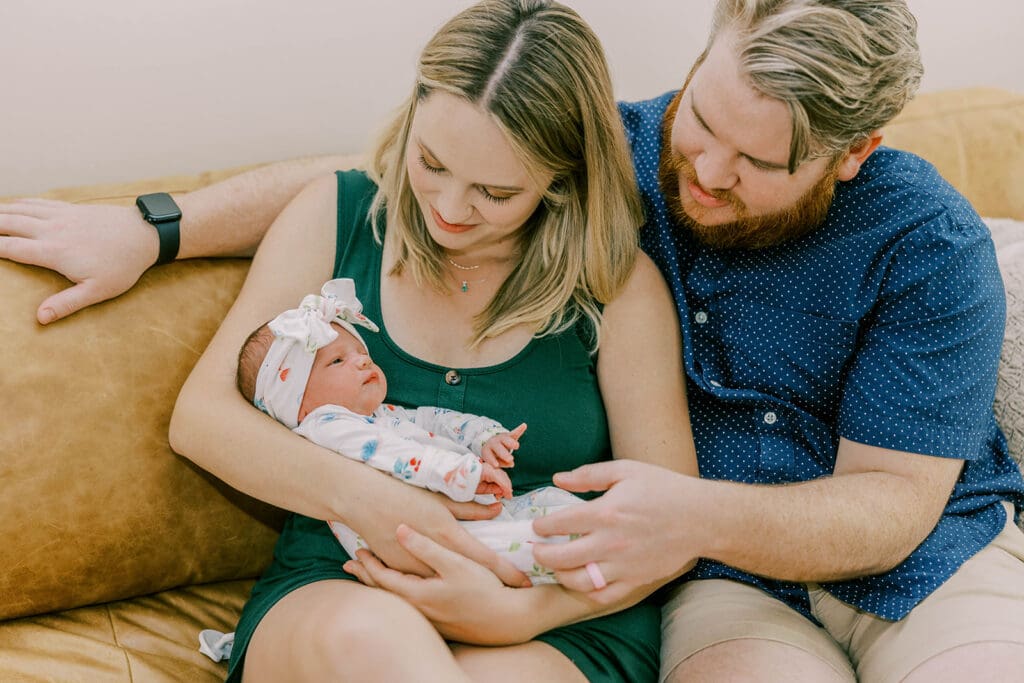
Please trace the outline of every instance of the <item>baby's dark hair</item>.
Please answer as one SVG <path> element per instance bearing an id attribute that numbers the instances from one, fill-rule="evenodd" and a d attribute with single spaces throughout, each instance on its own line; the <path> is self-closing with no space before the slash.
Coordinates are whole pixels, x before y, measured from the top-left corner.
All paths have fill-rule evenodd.
<path id="1" fill-rule="evenodd" d="M 257 377 L 261 366 L 274 340 L 274 336 L 269 327 L 269 322 L 263 324 L 251 333 L 247 338 L 240 349 L 236 374 L 236 384 L 240 392 L 251 405 L 254 401 Z"/>

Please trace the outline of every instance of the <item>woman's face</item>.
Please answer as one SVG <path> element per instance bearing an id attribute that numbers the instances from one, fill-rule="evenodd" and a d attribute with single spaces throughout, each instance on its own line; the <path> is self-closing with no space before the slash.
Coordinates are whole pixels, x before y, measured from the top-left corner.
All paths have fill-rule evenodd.
<path id="1" fill-rule="evenodd" d="M 540 204 L 543 189 L 533 183 L 525 167 L 499 128 L 487 114 L 465 100 L 447 93 L 436 92 L 419 102 L 412 123 L 406 154 L 407 170 L 412 190 L 418 202 L 431 237 L 444 249 L 454 255 L 460 254 L 503 257 L 515 249 L 515 235 Z"/>

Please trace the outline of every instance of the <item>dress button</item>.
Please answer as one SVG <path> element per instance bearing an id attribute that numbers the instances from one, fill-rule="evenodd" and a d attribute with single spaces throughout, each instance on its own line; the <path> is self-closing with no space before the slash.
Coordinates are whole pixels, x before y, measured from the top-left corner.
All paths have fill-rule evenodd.
<path id="1" fill-rule="evenodd" d="M 723 385 L 719 382 L 714 380 L 709 380 L 709 384 L 717 388 L 721 388 L 722 386 Z"/>
<path id="2" fill-rule="evenodd" d="M 694 319 L 697 323 L 702 325 L 706 323 L 708 319 L 707 313 L 703 311 L 699 311 L 695 313 Z"/>
<path id="3" fill-rule="evenodd" d="M 445 375 L 445 381 L 448 385 L 455 386 L 461 383 L 461 377 L 459 373 L 455 370 L 449 370 Z"/>
<path id="4" fill-rule="evenodd" d="M 776 413 L 769 411 L 764 414 L 763 419 L 765 423 L 770 425 L 776 423 L 777 419 Z"/>

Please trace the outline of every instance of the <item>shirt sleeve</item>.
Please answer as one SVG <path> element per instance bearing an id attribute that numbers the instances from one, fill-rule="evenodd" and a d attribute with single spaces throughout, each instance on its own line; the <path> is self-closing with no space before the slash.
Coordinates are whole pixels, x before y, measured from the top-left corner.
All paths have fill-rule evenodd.
<path id="1" fill-rule="evenodd" d="M 479 456 L 484 443 L 494 436 L 508 431 L 499 423 L 486 417 L 462 413 L 438 407 L 423 406 L 417 409 L 415 415 L 415 423 L 421 428 L 440 435 L 466 447 Z"/>
<path id="2" fill-rule="evenodd" d="M 982 446 L 992 433 L 991 412 L 1005 321 L 1005 295 L 989 233 L 977 217 L 956 221 L 946 212 L 903 237 L 891 252 L 874 308 L 864 326 L 842 390 L 838 432 L 850 440 L 896 450 L 946 457 L 970 459 L 987 452 Z"/>
<path id="3" fill-rule="evenodd" d="M 441 493 L 458 502 L 473 500 L 483 471 L 479 458 L 474 453 L 459 453 L 423 444 L 402 437 L 388 428 L 375 424 L 371 418 L 333 413 L 311 414 L 294 431 L 317 444 L 351 459 L 358 460 L 413 485 Z"/>

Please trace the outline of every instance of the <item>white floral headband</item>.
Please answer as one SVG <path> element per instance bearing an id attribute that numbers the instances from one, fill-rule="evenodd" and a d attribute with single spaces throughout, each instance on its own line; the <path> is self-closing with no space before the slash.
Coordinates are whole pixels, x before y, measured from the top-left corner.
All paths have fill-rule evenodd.
<path id="1" fill-rule="evenodd" d="M 378 326 L 361 314 L 362 306 L 355 294 L 354 280 L 347 278 L 329 280 L 323 285 L 321 295 L 310 294 L 304 297 L 298 308 L 284 311 L 267 325 L 275 337 L 258 372 L 253 403 L 259 409 L 291 428 L 298 426 L 298 413 L 317 350 L 334 341 L 338 334 L 330 323 L 336 323 L 348 331 L 366 347 L 365 342 L 355 329 L 357 325 L 374 332 L 378 332 Z"/>

